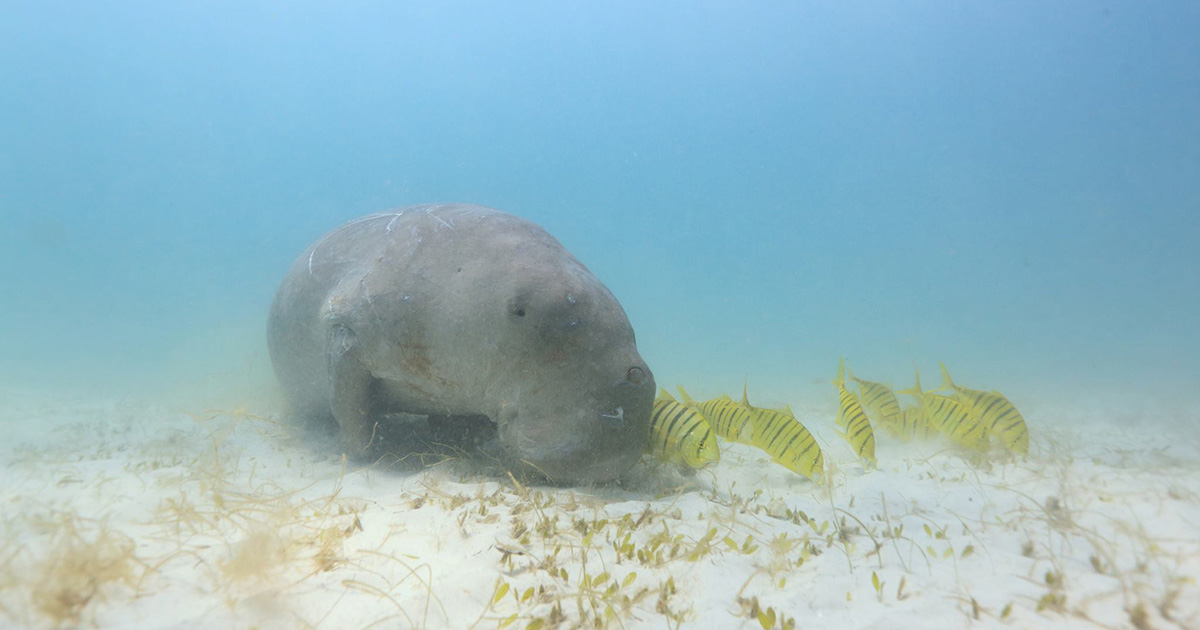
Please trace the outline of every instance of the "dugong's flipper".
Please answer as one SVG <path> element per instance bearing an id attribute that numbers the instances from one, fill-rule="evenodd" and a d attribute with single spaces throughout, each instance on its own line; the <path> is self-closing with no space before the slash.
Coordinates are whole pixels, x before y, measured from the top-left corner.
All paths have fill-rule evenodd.
<path id="1" fill-rule="evenodd" d="M 353 332 L 341 324 L 332 324 L 329 334 L 329 351 L 328 356 L 332 395 L 331 406 L 333 415 L 342 430 L 342 439 L 349 452 L 354 453 L 366 450 L 371 440 L 372 404 L 370 393 L 373 378 L 370 372 L 357 356 L 357 340 Z"/>

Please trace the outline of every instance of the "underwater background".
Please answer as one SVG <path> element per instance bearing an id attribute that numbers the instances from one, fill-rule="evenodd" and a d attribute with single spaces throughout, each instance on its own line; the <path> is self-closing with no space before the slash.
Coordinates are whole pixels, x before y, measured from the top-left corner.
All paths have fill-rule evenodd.
<path id="1" fill-rule="evenodd" d="M 540 222 L 604 281 L 628 310 L 643 355 L 663 386 L 685 383 L 702 394 L 735 393 L 746 379 L 755 402 L 835 401 L 829 382 L 842 355 L 862 377 L 910 386 L 914 361 L 932 388 L 942 359 L 964 385 L 1004 391 L 1017 405 L 1111 398 L 1165 412 L 1200 406 L 1200 5 L 1192 2 L 669 2 L 49 3 L 12 1 L 0 8 L 0 373 L 5 386 L 137 395 L 269 397 L 274 385 L 265 347 L 266 308 L 291 261 L 318 236 L 355 216 L 418 203 L 457 200 L 493 206 Z"/>

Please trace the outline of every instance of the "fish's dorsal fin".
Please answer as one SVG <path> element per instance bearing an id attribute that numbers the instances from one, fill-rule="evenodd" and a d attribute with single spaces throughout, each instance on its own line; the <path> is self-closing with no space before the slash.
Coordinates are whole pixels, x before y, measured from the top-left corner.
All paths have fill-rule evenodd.
<path id="1" fill-rule="evenodd" d="M 659 393 L 657 397 L 656 396 L 656 401 L 664 401 L 677 402 L 675 398 L 664 388 L 660 387 Z"/>
<path id="2" fill-rule="evenodd" d="M 843 388 L 845 384 L 845 365 L 844 358 L 840 357 L 837 375 L 832 382 L 833 385 L 838 388 Z"/>
<path id="3" fill-rule="evenodd" d="M 687 405 L 694 405 L 695 401 L 682 386 L 678 384 L 677 389 L 681 397 L 682 402 Z"/>
<path id="4" fill-rule="evenodd" d="M 942 385 L 938 388 L 939 390 L 952 389 L 957 389 L 957 386 L 952 379 L 948 370 L 942 361 L 939 361 L 939 363 L 943 380 Z"/>

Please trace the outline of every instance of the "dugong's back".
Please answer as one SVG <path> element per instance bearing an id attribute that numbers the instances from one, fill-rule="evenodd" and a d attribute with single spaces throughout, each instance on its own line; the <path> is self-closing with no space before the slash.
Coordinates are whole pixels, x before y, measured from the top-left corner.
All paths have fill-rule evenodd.
<path id="1" fill-rule="evenodd" d="M 342 305 L 352 309 L 372 308 L 375 293 L 408 295 L 409 304 L 420 286 L 437 293 L 437 279 L 421 273 L 422 269 L 437 265 L 440 258 L 451 264 L 456 256 L 436 251 L 451 234 L 454 241 L 480 243 L 527 231 L 532 224 L 487 207 L 465 204 L 430 204 L 365 216 L 347 222 L 315 241 L 291 266 L 271 305 L 268 326 L 268 348 L 280 384 L 293 411 L 311 418 L 330 414 L 331 384 L 328 366 L 329 336 L 327 323 Z M 351 304 L 354 299 L 366 300 L 365 304 Z"/>
<path id="2" fill-rule="evenodd" d="M 635 461 L 645 443 L 654 381 L 636 350 L 632 329 L 617 300 L 586 268 L 544 230 L 530 222 L 483 206 L 443 204 L 409 208 L 355 219 L 325 235 L 306 250 L 291 267 L 272 302 L 268 324 L 268 344 L 275 371 L 292 412 L 309 419 L 334 418 L 351 437 L 383 409 L 429 415 L 484 415 L 496 422 L 505 447 L 517 460 L 536 460 L 551 468 L 564 461 L 558 479 L 609 479 Z M 594 466 L 587 460 L 589 452 L 602 462 Z"/>
<path id="3" fill-rule="evenodd" d="M 371 260 L 380 264 L 393 260 L 402 248 L 398 238 L 392 236 L 392 231 L 411 229 L 410 208 L 395 212 L 369 215 L 348 222 L 328 233 L 312 244 L 293 263 L 280 286 L 270 308 L 268 322 L 268 348 L 275 371 L 291 411 L 311 419 L 331 415 L 331 385 L 327 357 L 329 347 L 328 330 L 323 324 L 333 312 L 336 289 L 348 279 L 357 276 L 361 282 L 369 275 Z"/>

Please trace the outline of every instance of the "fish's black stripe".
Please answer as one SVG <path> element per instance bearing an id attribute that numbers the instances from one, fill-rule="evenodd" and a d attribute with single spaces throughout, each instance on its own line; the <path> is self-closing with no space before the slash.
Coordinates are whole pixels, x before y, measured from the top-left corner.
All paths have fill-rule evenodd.
<path id="1" fill-rule="evenodd" d="M 669 437 L 669 436 L 673 435 L 674 427 L 676 423 L 686 410 L 685 407 L 680 406 L 679 410 L 674 414 L 668 422 L 665 429 L 665 435 Z"/>
<path id="2" fill-rule="evenodd" d="M 954 419 L 946 421 L 953 424 L 952 433 L 961 434 L 969 434 L 974 426 L 982 426 L 975 422 L 968 422 L 969 418 L 968 414 L 964 413 L 959 413 Z"/>
<path id="3" fill-rule="evenodd" d="M 950 409 L 943 418 L 943 427 L 949 427 L 951 435 L 952 434 L 958 433 L 959 429 L 963 424 L 963 420 L 967 418 L 967 414 L 956 410 Z"/>
<path id="4" fill-rule="evenodd" d="M 663 430 L 661 420 L 667 405 L 660 405 L 656 404 L 652 416 L 651 431 L 652 429 L 652 439 L 655 440 L 654 445 L 656 448 L 660 448 L 665 455 L 669 441 L 668 436 Z"/>
<path id="5" fill-rule="evenodd" d="M 732 409 L 729 418 L 729 429 L 731 436 L 736 436 L 740 437 L 750 419 L 749 412 L 743 409 Z"/>
<path id="6" fill-rule="evenodd" d="M 681 445 L 691 433 L 704 422 L 703 418 L 697 414 L 690 414 L 683 417 L 683 421 L 675 432 L 675 435 L 680 435 L 679 440 Z"/>
<path id="7" fill-rule="evenodd" d="M 768 431 L 774 429 L 774 431 L 771 438 L 767 440 L 766 450 L 770 451 L 770 447 L 779 436 L 783 432 L 787 425 L 782 416 L 772 414 L 767 422 L 768 422 Z"/>
<path id="8" fill-rule="evenodd" d="M 707 423 L 703 417 L 689 410 L 689 412 L 682 416 L 680 421 L 673 434 L 678 442 L 682 447 L 688 436 L 697 428 Z"/>
<path id="9" fill-rule="evenodd" d="M 777 454 L 781 457 L 785 456 L 789 453 L 788 446 L 795 438 L 803 436 L 805 429 L 797 422 L 793 422 L 784 433 L 782 433 L 778 442 L 774 449 Z"/>
<path id="10" fill-rule="evenodd" d="M 656 404 L 652 420 L 652 422 L 658 422 L 670 412 L 673 408 L 669 402 L 665 402 L 660 404 Z"/>
<path id="11" fill-rule="evenodd" d="M 800 432 L 796 432 L 784 447 L 781 452 L 785 453 L 789 451 L 796 439 L 802 435 Z M 794 458 L 798 461 L 799 457 Z"/>
<path id="12" fill-rule="evenodd" d="M 766 450 L 771 453 L 776 454 L 782 453 L 783 451 L 775 448 L 775 443 L 785 435 L 789 434 L 788 432 L 792 430 L 792 427 L 788 426 L 789 423 L 780 421 L 781 429 L 776 433 L 774 438 L 770 441 Z"/>
<path id="13" fill-rule="evenodd" d="M 978 405 L 989 393 L 984 391 L 967 389 L 965 388 L 957 388 L 957 390 L 969 399 L 972 405 Z"/>
<path id="14" fill-rule="evenodd" d="M 880 388 L 868 388 L 865 394 L 865 404 L 870 405 L 875 405 L 878 401 L 886 396 L 887 391 Z"/>
<path id="15" fill-rule="evenodd" d="M 749 414 L 746 410 L 734 409 L 730 417 L 730 424 L 729 428 L 731 436 L 737 436 L 740 438 L 750 420 Z"/>
<path id="16" fill-rule="evenodd" d="M 1010 404 L 1005 404 L 994 416 L 991 423 L 994 425 L 1004 421 L 1011 417 L 1019 415 L 1019 412 Z"/>
<path id="17" fill-rule="evenodd" d="M 1010 405 L 1007 405 L 1003 412 L 996 415 L 996 417 L 992 419 L 991 426 L 994 428 L 1005 422 L 1011 423 L 1012 420 L 1020 418 L 1020 414 L 1015 408 Z"/>
<path id="18" fill-rule="evenodd" d="M 718 414 L 717 421 L 714 425 L 714 429 L 716 429 L 718 434 L 729 436 L 730 435 L 731 419 L 731 410 L 727 408 L 723 408 Z"/>
<path id="19" fill-rule="evenodd" d="M 1000 433 L 1005 433 L 1020 425 L 1024 425 L 1023 419 L 1017 414 L 1013 419 L 1013 421 L 1005 428 L 998 431 Z"/>
<path id="20" fill-rule="evenodd" d="M 719 408 L 715 410 L 714 419 L 714 426 L 720 433 L 727 426 L 728 408 Z"/>
<path id="21" fill-rule="evenodd" d="M 681 451 L 688 442 L 688 440 L 696 429 L 702 426 L 700 422 L 694 422 L 691 426 L 687 427 L 679 441 Z M 698 443 L 695 452 L 698 455 L 700 451 L 700 447 L 703 443 L 703 439 Z"/>
<path id="22" fill-rule="evenodd" d="M 986 419 L 989 415 L 998 405 L 1002 405 L 1004 401 L 999 398 L 992 398 L 983 409 L 979 411 L 977 415 L 982 419 Z M 978 403 L 976 406 L 978 410 Z"/>

